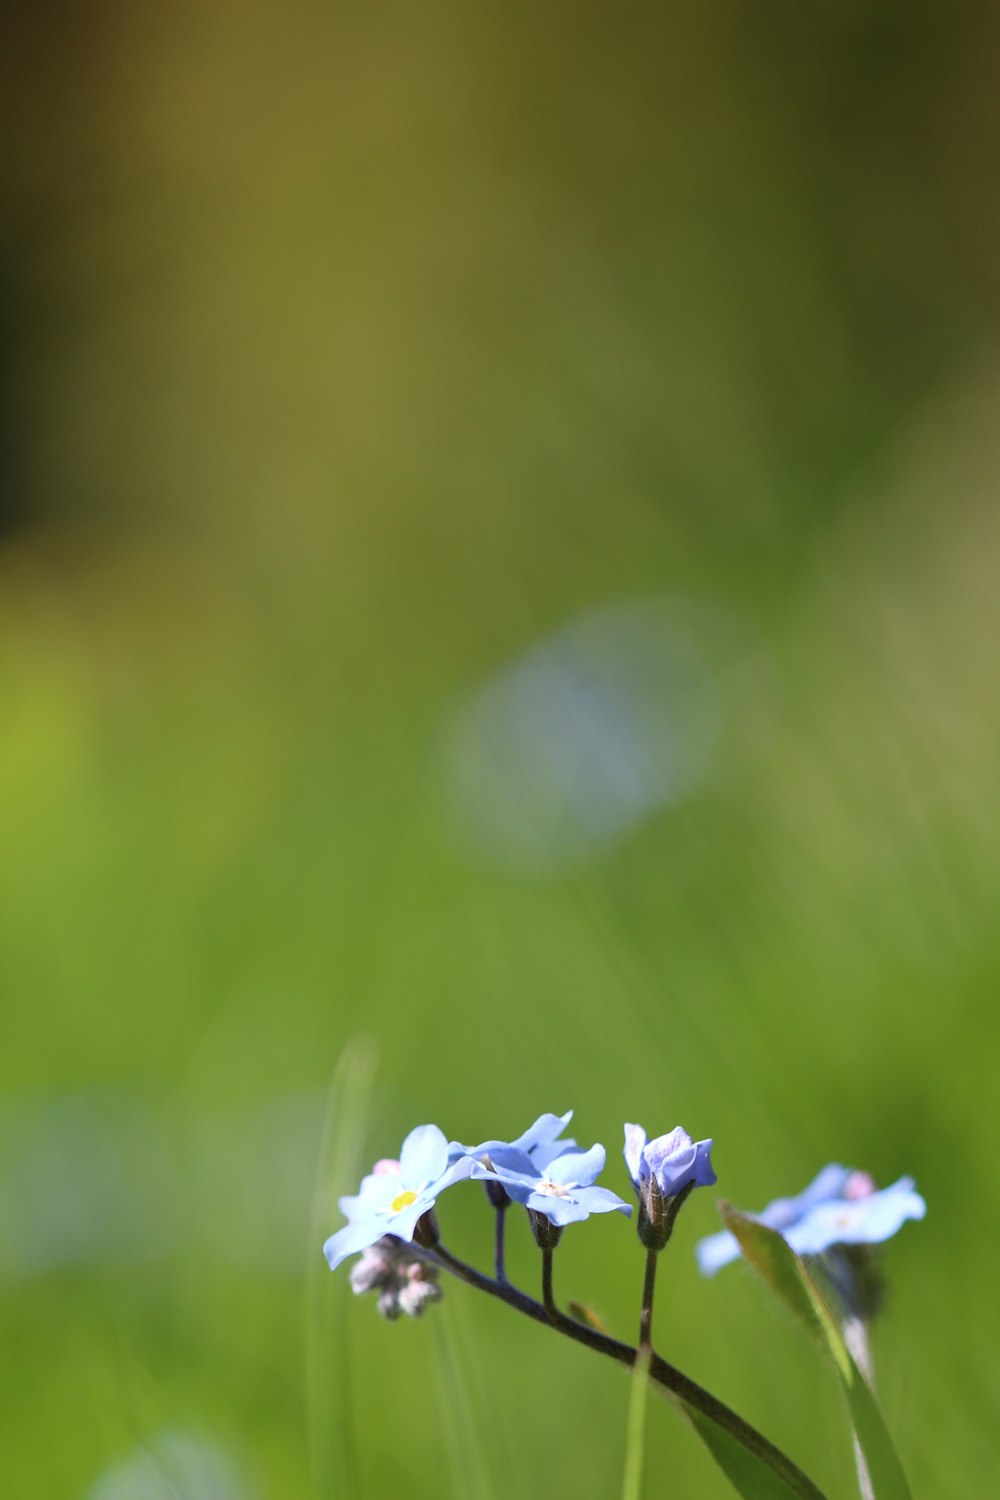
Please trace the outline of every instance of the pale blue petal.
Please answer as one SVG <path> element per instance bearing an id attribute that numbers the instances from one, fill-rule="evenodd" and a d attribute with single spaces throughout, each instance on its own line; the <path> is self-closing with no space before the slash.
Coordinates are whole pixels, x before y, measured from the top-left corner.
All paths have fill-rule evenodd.
<path id="1" fill-rule="evenodd" d="M 569 1198 L 564 1198 L 533 1191 L 526 1200 L 527 1207 L 545 1216 L 552 1223 L 559 1226 L 581 1221 L 588 1217 L 589 1209 Z"/>
<path id="2" fill-rule="evenodd" d="M 406 1187 L 415 1190 L 424 1184 L 441 1176 L 447 1167 L 449 1150 L 445 1136 L 436 1125 L 425 1125 L 414 1128 L 407 1136 L 400 1152 L 401 1177 Z"/>
<path id="3" fill-rule="evenodd" d="M 545 1146 L 555 1141 L 572 1118 L 573 1111 L 571 1110 L 562 1116 L 547 1113 L 542 1115 L 524 1132 L 510 1143 L 513 1147 L 521 1149 L 533 1155 L 536 1147 Z"/>
<path id="4" fill-rule="evenodd" d="M 340 1209 L 349 1219 L 356 1220 L 387 1206 L 401 1189 L 401 1178 L 394 1174 L 370 1174 L 364 1178 L 358 1194 L 354 1196 L 344 1196 L 338 1200 Z"/>
<path id="5" fill-rule="evenodd" d="M 604 1168 L 606 1157 L 605 1149 L 601 1144 L 595 1144 L 589 1151 L 567 1153 L 557 1158 L 548 1165 L 545 1173 L 551 1181 L 567 1185 L 572 1183 L 586 1185 L 591 1184 Z"/>
<path id="6" fill-rule="evenodd" d="M 757 1217 L 768 1227 L 781 1230 L 793 1224 L 818 1204 L 840 1199 L 851 1174 L 849 1170 L 838 1164 L 832 1163 L 822 1169 L 816 1178 L 796 1197 L 775 1199 Z"/>
<path id="7" fill-rule="evenodd" d="M 412 1241 L 416 1224 L 423 1214 L 431 1208 L 435 1201 L 434 1196 L 422 1195 L 413 1204 L 381 1220 L 381 1232 L 391 1234 L 406 1241 Z"/>
<path id="8" fill-rule="evenodd" d="M 923 1218 L 927 1208 L 922 1197 L 903 1182 L 882 1191 L 857 1200 L 819 1204 L 797 1224 L 785 1231 L 785 1236 L 794 1250 L 801 1255 L 818 1254 L 836 1244 L 869 1244 L 880 1243 L 893 1236 L 907 1220 Z"/>
<path id="9" fill-rule="evenodd" d="M 572 1138 L 569 1137 L 533 1147 L 530 1153 L 531 1159 L 535 1167 L 540 1171 L 544 1172 L 551 1162 L 563 1154 L 577 1146 L 577 1142 Z"/>
<path id="10" fill-rule="evenodd" d="M 642 1127 L 636 1124 L 625 1123 L 624 1128 L 624 1158 L 631 1177 L 636 1186 L 640 1186 L 643 1161 L 643 1150 L 647 1141 L 646 1133 Z"/>
<path id="11" fill-rule="evenodd" d="M 530 1153 L 536 1165 L 543 1166 L 557 1154 L 576 1143 L 569 1140 L 557 1143 L 556 1151 L 549 1150 L 571 1118 L 574 1111 L 570 1110 L 564 1115 L 543 1114 L 524 1132 L 512 1141 L 490 1139 L 471 1147 L 455 1141 L 450 1142 L 448 1148 L 450 1161 L 465 1155 L 480 1159 L 484 1156 L 492 1157 L 497 1150 L 518 1149 Z M 539 1159 L 539 1151 L 544 1156 L 544 1160 Z"/>
<path id="12" fill-rule="evenodd" d="M 627 1203 L 609 1190 L 598 1186 L 591 1186 L 578 1189 L 573 1193 L 573 1197 L 578 1204 L 586 1209 L 588 1213 L 601 1213 L 613 1211 L 619 1211 L 630 1217 L 633 1210 L 632 1205 Z"/>
<path id="13" fill-rule="evenodd" d="M 697 1160 L 697 1149 L 688 1136 L 686 1144 L 677 1142 L 673 1136 L 662 1139 L 672 1142 L 671 1146 L 665 1149 L 656 1142 L 652 1142 L 647 1146 L 645 1156 L 663 1197 L 671 1197 L 678 1193 L 693 1179 Z"/>
<path id="14" fill-rule="evenodd" d="M 722 1231 L 700 1240 L 696 1246 L 696 1256 L 701 1273 L 706 1276 L 714 1275 L 720 1268 L 738 1258 L 741 1253 L 738 1243 L 733 1235 L 728 1231 Z"/>
<path id="15" fill-rule="evenodd" d="M 540 1174 L 527 1152 L 512 1146 L 501 1146 L 491 1158 L 492 1163 L 497 1175 L 507 1172 L 538 1180 Z"/>
<path id="16" fill-rule="evenodd" d="M 711 1153 L 713 1142 L 710 1138 L 696 1143 L 696 1159 L 694 1169 L 694 1181 L 696 1186 L 711 1186 L 717 1183 L 717 1178 L 711 1162 Z"/>
<path id="17" fill-rule="evenodd" d="M 463 1157 L 448 1167 L 437 1181 L 429 1184 L 429 1190 L 437 1194 L 454 1183 L 481 1174 L 488 1175 L 479 1163 L 468 1157 Z"/>
<path id="18" fill-rule="evenodd" d="M 384 1223 L 374 1219 L 365 1220 L 349 1224 L 329 1238 L 324 1245 L 324 1253 L 331 1269 L 335 1269 L 347 1256 L 358 1252 L 375 1243 L 385 1231 Z"/>
<path id="19" fill-rule="evenodd" d="M 487 1155 L 492 1156 L 493 1151 L 511 1144 L 498 1140 L 488 1140 L 473 1146 L 466 1145 L 453 1141 L 448 1144 L 448 1159 L 453 1162 L 464 1156 L 468 1156 L 477 1159 Z"/>
<path id="20" fill-rule="evenodd" d="M 540 1180 L 537 1174 L 516 1173 L 505 1170 L 501 1170 L 492 1175 L 492 1180 L 500 1182 L 508 1194 L 515 1202 L 526 1204 L 528 1199 L 536 1190 Z"/>
<path id="21" fill-rule="evenodd" d="M 672 1130 L 650 1141 L 646 1148 L 646 1156 L 651 1168 L 656 1172 L 661 1164 L 675 1157 L 679 1158 L 693 1146 L 692 1138 L 682 1127 L 678 1126 Z"/>

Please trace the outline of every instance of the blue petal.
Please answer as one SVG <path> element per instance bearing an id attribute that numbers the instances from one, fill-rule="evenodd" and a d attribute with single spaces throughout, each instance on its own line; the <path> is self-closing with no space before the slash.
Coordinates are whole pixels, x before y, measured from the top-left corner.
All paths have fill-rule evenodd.
<path id="1" fill-rule="evenodd" d="M 572 1138 L 567 1137 L 562 1139 L 534 1146 L 530 1152 L 531 1159 L 536 1169 L 544 1172 L 551 1162 L 563 1154 L 577 1146 L 577 1142 Z"/>
<path id="2" fill-rule="evenodd" d="M 352 1196 L 344 1196 L 338 1200 L 341 1211 L 351 1220 L 356 1220 L 387 1206 L 401 1190 L 401 1180 L 398 1175 L 388 1174 L 370 1174 L 363 1179 L 358 1195 Z"/>
<path id="3" fill-rule="evenodd" d="M 697 1186 L 710 1186 L 717 1180 L 711 1166 L 710 1155 L 712 1140 L 696 1142 L 679 1126 L 672 1131 L 649 1143 L 644 1152 L 645 1159 L 654 1175 L 663 1197 L 673 1197 L 691 1183 Z"/>
<path id="4" fill-rule="evenodd" d="M 888 1188 L 862 1199 L 819 1204 L 797 1224 L 786 1231 L 786 1238 L 796 1252 L 803 1255 L 818 1254 L 837 1244 L 867 1244 L 880 1243 L 893 1236 L 907 1220 L 923 1218 L 926 1211 L 925 1200 L 909 1186 L 908 1178 Z"/>
<path id="5" fill-rule="evenodd" d="M 590 1185 L 604 1168 L 606 1157 L 605 1149 L 601 1144 L 595 1144 L 589 1151 L 567 1153 L 557 1158 L 548 1165 L 545 1173 L 551 1181 L 562 1184 L 574 1184 Z"/>
<path id="6" fill-rule="evenodd" d="M 485 1176 L 489 1175 L 480 1163 L 469 1157 L 464 1157 L 447 1167 L 443 1174 L 435 1181 L 428 1185 L 428 1190 L 437 1194 L 455 1182 L 479 1175 Z"/>
<path id="7" fill-rule="evenodd" d="M 512 1146 L 500 1146 L 491 1158 L 495 1174 L 512 1173 L 516 1176 L 525 1176 L 536 1181 L 540 1179 L 540 1174 L 527 1152 Z"/>
<path id="8" fill-rule="evenodd" d="M 513 1147 L 521 1149 L 533 1155 L 536 1147 L 545 1146 L 555 1141 L 572 1117 L 573 1111 L 571 1110 L 562 1116 L 546 1113 L 539 1117 L 525 1132 L 510 1143 Z"/>
<path id="9" fill-rule="evenodd" d="M 782 1230 L 793 1224 L 818 1204 L 840 1199 L 852 1172 L 838 1164 L 832 1163 L 822 1169 L 816 1178 L 796 1197 L 775 1199 L 757 1216 L 767 1227 Z"/>
<path id="10" fill-rule="evenodd" d="M 499 1140 L 488 1140 L 473 1146 L 465 1145 L 456 1141 L 448 1142 L 448 1160 L 453 1162 L 465 1156 L 477 1159 L 487 1155 L 492 1156 L 493 1151 L 510 1144 Z"/>
<path id="11" fill-rule="evenodd" d="M 561 1116 L 543 1114 L 524 1132 L 512 1141 L 493 1139 L 484 1141 L 475 1146 L 468 1146 L 455 1141 L 450 1142 L 448 1148 L 450 1161 L 465 1155 L 480 1159 L 484 1156 L 493 1156 L 496 1151 L 508 1149 L 518 1149 L 530 1153 L 536 1165 L 543 1166 L 563 1149 L 576 1143 L 571 1141 L 562 1142 L 554 1152 L 549 1149 L 572 1117 L 572 1110 Z M 544 1155 L 544 1160 L 539 1159 L 539 1151 Z"/>
<path id="12" fill-rule="evenodd" d="M 433 1125 L 425 1125 L 414 1128 L 407 1136 L 400 1152 L 401 1176 L 406 1188 L 415 1189 L 441 1176 L 447 1167 L 449 1150 L 447 1140 L 439 1128 Z"/>
<path id="13" fill-rule="evenodd" d="M 624 1148 L 623 1153 L 626 1164 L 631 1177 L 636 1186 L 640 1186 L 641 1178 L 643 1151 L 647 1141 L 646 1133 L 642 1127 L 636 1124 L 625 1123 L 624 1128 Z"/>
<path id="14" fill-rule="evenodd" d="M 627 1203 L 609 1190 L 596 1186 L 580 1188 L 573 1193 L 573 1199 L 590 1213 L 600 1213 L 614 1211 L 619 1211 L 630 1217 L 633 1210 L 632 1205 Z"/>
<path id="15" fill-rule="evenodd" d="M 553 1224 L 560 1226 L 586 1219 L 589 1215 L 589 1209 L 571 1198 L 563 1198 L 549 1194 L 532 1192 L 525 1203 L 527 1207 L 545 1216 Z"/>
<path id="16" fill-rule="evenodd" d="M 476 1173 L 477 1178 L 481 1175 L 483 1179 L 499 1181 L 513 1200 L 519 1203 L 526 1204 L 529 1198 L 537 1189 L 540 1179 L 537 1173 L 514 1172 L 500 1167 L 495 1173 Z"/>
<path id="17" fill-rule="evenodd" d="M 738 1258 L 741 1253 L 738 1243 L 733 1235 L 728 1231 L 722 1231 L 700 1240 L 696 1246 L 696 1256 L 701 1273 L 706 1276 L 714 1275 L 721 1267 Z"/>
<path id="18" fill-rule="evenodd" d="M 407 1241 L 412 1241 L 417 1221 L 434 1205 L 435 1197 L 425 1194 L 418 1197 L 414 1203 L 382 1220 L 381 1233 L 389 1233 Z"/>
<path id="19" fill-rule="evenodd" d="M 710 1138 L 696 1143 L 696 1160 L 694 1170 L 694 1180 L 696 1186 L 712 1186 L 718 1181 L 711 1162 L 711 1153 L 713 1142 Z"/>
<path id="20" fill-rule="evenodd" d="M 349 1224 L 328 1239 L 324 1245 L 324 1253 L 332 1271 L 348 1256 L 358 1252 L 375 1243 L 385 1231 L 384 1222 L 370 1218 Z"/>

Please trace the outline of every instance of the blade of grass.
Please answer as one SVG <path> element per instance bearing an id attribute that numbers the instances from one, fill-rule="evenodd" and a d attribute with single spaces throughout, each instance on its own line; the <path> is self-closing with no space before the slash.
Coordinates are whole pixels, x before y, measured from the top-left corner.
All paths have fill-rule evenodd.
<path id="1" fill-rule="evenodd" d="M 323 1242 L 337 1223 L 336 1197 L 356 1187 L 369 1099 L 376 1066 L 376 1049 L 367 1038 L 353 1038 L 344 1046 L 331 1081 L 314 1187 L 306 1265 L 306 1385 L 312 1488 L 317 1500 L 352 1500 L 358 1493 L 351 1410 L 347 1311 L 350 1293 L 348 1277 L 329 1277 L 322 1253 Z"/>
<path id="2" fill-rule="evenodd" d="M 453 1304 L 430 1308 L 428 1317 L 433 1327 L 433 1342 L 443 1423 L 456 1495 L 462 1500 L 493 1500 L 503 1488 L 494 1446 L 494 1427 L 488 1417 L 474 1359 L 462 1325 L 461 1310 Z"/>
<path id="3" fill-rule="evenodd" d="M 645 1465 L 645 1435 L 651 1350 L 643 1346 L 638 1352 L 631 1376 L 629 1408 L 627 1417 L 625 1462 L 623 1475 L 622 1500 L 641 1500 Z"/>

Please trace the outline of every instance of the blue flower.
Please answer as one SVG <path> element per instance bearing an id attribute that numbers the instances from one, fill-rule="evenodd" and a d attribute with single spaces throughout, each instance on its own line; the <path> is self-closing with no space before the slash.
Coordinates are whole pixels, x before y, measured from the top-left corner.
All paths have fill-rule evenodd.
<path id="1" fill-rule="evenodd" d="M 916 1190 L 913 1178 L 905 1177 L 879 1192 L 869 1174 L 849 1170 L 838 1164 L 830 1164 L 799 1196 L 775 1200 L 754 1218 L 782 1234 L 797 1255 L 818 1255 L 836 1246 L 881 1243 L 895 1234 L 908 1219 L 923 1219 L 927 1206 Z M 710 1275 L 741 1254 L 737 1242 L 727 1230 L 702 1240 L 695 1249 L 701 1273 Z"/>
<path id="2" fill-rule="evenodd" d="M 669 1133 L 650 1141 L 641 1126 L 627 1123 L 624 1128 L 625 1141 L 623 1154 L 639 1200 L 640 1209 L 637 1225 L 638 1235 L 648 1250 L 660 1251 L 670 1239 L 674 1219 L 683 1199 L 696 1186 L 712 1186 L 717 1180 L 710 1159 L 712 1139 L 696 1142 L 679 1126 Z"/>
<path id="3" fill-rule="evenodd" d="M 474 1164 L 468 1158 L 449 1164 L 447 1139 L 435 1125 L 423 1125 L 411 1131 L 403 1142 L 399 1161 L 383 1160 L 363 1180 L 358 1195 L 340 1198 L 339 1205 L 349 1223 L 325 1242 L 324 1252 L 332 1270 L 348 1256 L 372 1245 L 387 1233 L 406 1241 L 412 1241 L 418 1220 L 431 1209 L 438 1195 L 454 1182 L 471 1176 Z"/>
<path id="4" fill-rule="evenodd" d="M 476 1162 L 473 1174 L 478 1179 L 500 1181 L 510 1198 L 558 1227 L 587 1218 L 590 1214 L 617 1211 L 630 1215 L 633 1208 L 608 1190 L 592 1185 L 604 1166 L 606 1157 L 604 1147 L 596 1145 L 586 1152 L 572 1151 L 556 1156 L 541 1167 L 525 1149 L 500 1144 L 490 1155 L 490 1167 Z"/>
<path id="5" fill-rule="evenodd" d="M 655 1180 L 660 1194 L 664 1199 L 676 1196 L 687 1186 L 712 1186 L 717 1180 L 710 1159 L 712 1139 L 696 1142 L 680 1127 L 651 1141 L 647 1139 L 645 1131 L 637 1124 L 625 1124 L 624 1157 L 637 1192 L 642 1198 L 649 1180 Z"/>
<path id="6" fill-rule="evenodd" d="M 466 1156 L 481 1162 L 484 1157 L 492 1159 L 494 1153 L 503 1150 L 518 1150 L 527 1154 L 536 1168 L 543 1169 L 554 1159 L 576 1145 L 573 1139 L 558 1139 L 572 1117 L 572 1110 L 560 1116 L 548 1113 L 541 1116 L 524 1132 L 512 1141 L 491 1140 L 485 1141 L 476 1146 L 466 1146 L 456 1142 L 449 1143 L 449 1161 L 456 1161 Z"/>

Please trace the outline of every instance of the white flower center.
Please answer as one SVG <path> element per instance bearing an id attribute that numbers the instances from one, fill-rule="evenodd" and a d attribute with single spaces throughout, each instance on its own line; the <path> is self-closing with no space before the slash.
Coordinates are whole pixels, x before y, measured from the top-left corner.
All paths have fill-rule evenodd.
<path id="1" fill-rule="evenodd" d="M 576 1184 L 566 1185 L 554 1182 L 547 1178 L 543 1178 L 536 1186 L 535 1190 L 543 1194 L 559 1198 L 570 1198 L 570 1189 Z"/>

